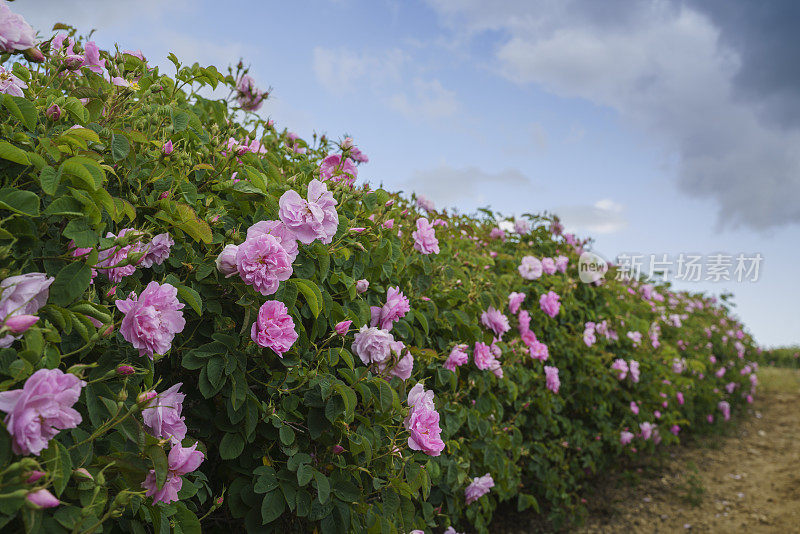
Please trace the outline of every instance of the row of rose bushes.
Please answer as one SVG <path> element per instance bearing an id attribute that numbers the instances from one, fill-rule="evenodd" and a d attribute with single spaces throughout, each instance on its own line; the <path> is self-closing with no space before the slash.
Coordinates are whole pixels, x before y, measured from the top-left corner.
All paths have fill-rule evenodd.
<path id="1" fill-rule="evenodd" d="M 336 532 L 486 531 L 497 504 L 509 500 L 561 522 L 580 508 L 582 483 L 625 457 L 648 453 L 692 430 L 714 430 L 736 406 L 751 401 L 756 383 L 753 340 L 715 299 L 617 279 L 613 270 L 596 284 L 580 283 L 577 268 L 584 243 L 563 232 L 557 220 L 531 215 L 498 226 L 496 214 L 474 217 L 438 210 L 424 198 L 409 199 L 355 182 L 366 157 L 349 138 L 334 144 L 323 135 L 306 141 L 255 114 L 268 98 L 240 66 L 224 76 L 213 67 L 184 66 L 171 55 L 177 73 L 171 77 L 150 66 L 140 52 L 107 52 L 68 29 L 37 44 L 29 26 L 3 3 L 0 8 L 2 118 L 0 122 L 0 409 L 6 414 L 0 436 L 0 525 L 11 530 L 74 532 L 307 531 Z M 229 100 L 203 98 L 198 89 L 231 87 Z"/>

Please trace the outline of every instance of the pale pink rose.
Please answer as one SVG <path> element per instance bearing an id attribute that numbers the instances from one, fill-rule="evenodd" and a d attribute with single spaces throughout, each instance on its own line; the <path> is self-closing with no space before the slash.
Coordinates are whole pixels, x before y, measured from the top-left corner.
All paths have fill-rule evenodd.
<path id="1" fill-rule="evenodd" d="M 197 442 L 191 447 L 173 446 L 168 456 L 168 469 L 166 482 L 162 488 L 157 487 L 155 470 L 150 470 L 141 486 L 146 490 L 145 495 L 153 498 L 152 503 L 162 502 L 168 504 L 179 500 L 178 493 L 182 487 L 182 480 L 181 476 L 195 471 L 205 459 L 202 452 L 196 450 Z"/>
<path id="2" fill-rule="evenodd" d="M 641 435 L 644 440 L 648 440 L 652 437 L 655 427 L 652 423 L 644 422 L 639 424 Z"/>
<path id="3" fill-rule="evenodd" d="M 155 264 L 160 265 L 169 257 L 171 248 L 175 244 L 169 233 L 163 233 L 155 236 L 145 247 L 145 255 L 141 258 L 140 263 L 143 267 L 148 268 Z"/>
<path id="4" fill-rule="evenodd" d="M 421 384 L 416 384 L 409 393 L 407 401 L 411 411 L 404 421 L 404 426 L 409 433 L 408 445 L 411 449 L 421 451 L 430 456 L 439 456 L 445 447 L 444 443 L 441 439 L 441 429 L 439 425 L 440 417 L 433 404 L 433 392 L 426 392 Z"/>
<path id="5" fill-rule="evenodd" d="M 354 337 L 352 348 L 365 365 L 376 364 L 381 365 L 391 357 L 392 349 L 392 344 L 395 340 L 390 333 L 375 327 L 367 327 L 365 324 Z"/>
<path id="6" fill-rule="evenodd" d="M 100 60 L 100 49 L 94 41 L 88 41 L 84 47 L 84 52 L 83 61 L 80 66 L 82 67 L 86 67 L 90 70 L 98 74 L 103 74 L 105 67 L 105 60 Z"/>
<path id="7" fill-rule="evenodd" d="M 525 310 L 521 310 L 518 315 L 519 330 L 520 334 L 523 334 L 531 329 L 529 327 L 531 319 L 529 312 Z"/>
<path id="8" fill-rule="evenodd" d="M 358 170 L 353 160 L 346 157 L 343 159 L 341 155 L 330 155 L 323 159 L 320 165 L 320 178 L 323 180 L 331 180 L 335 182 L 340 182 L 346 185 L 351 186 L 357 178 L 358 174 Z"/>
<path id="9" fill-rule="evenodd" d="M 145 394 L 146 398 L 151 399 L 142 411 L 142 418 L 144 425 L 153 436 L 163 438 L 169 438 L 173 444 L 177 444 L 185 438 L 187 429 L 184 419 L 181 415 L 183 401 L 186 395 L 178 391 L 183 384 L 179 382 L 158 395 L 154 390 Z"/>
<path id="10" fill-rule="evenodd" d="M 722 412 L 724 420 L 727 421 L 730 419 L 730 404 L 726 401 L 720 401 L 717 406 L 718 406 L 718 409 Z"/>
<path id="11" fill-rule="evenodd" d="M 489 237 L 492 239 L 497 239 L 505 241 L 505 233 L 501 228 L 497 227 L 494 227 L 490 232 Z"/>
<path id="12" fill-rule="evenodd" d="M 466 504 L 468 505 L 477 500 L 484 495 L 486 495 L 495 484 L 490 474 L 488 473 L 481 477 L 475 477 L 468 487 L 465 490 L 465 494 Z"/>
<path id="13" fill-rule="evenodd" d="M 356 289 L 358 294 L 363 293 L 367 291 L 369 286 L 369 282 L 365 279 L 361 279 L 356 282 Z"/>
<path id="14" fill-rule="evenodd" d="M 298 338 L 293 320 L 284 304 L 279 301 L 270 300 L 265 302 L 260 308 L 257 318 L 251 328 L 251 339 L 260 346 L 272 349 L 280 357 L 291 348 Z"/>
<path id="15" fill-rule="evenodd" d="M 569 262 L 569 258 L 560 254 L 555 260 L 556 269 L 561 273 L 565 273 Z"/>
<path id="16" fill-rule="evenodd" d="M 531 227 L 529 221 L 522 219 L 516 219 L 514 223 L 514 228 L 515 232 L 521 236 L 530 233 Z"/>
<path id="17" fill-rule="evenodd" d="M 307 200 L 302 199 L 296 191 L 290 189 L 279 198 L 279 218 L 295 235 L 298 240 L 305 244 L 309 244 L 315 240 L 319 240 L 322 244 L 330 244 L 337 231 L 339 220 L 336 208 L 337 202 L 325 184 L 319 180 L 313 178 L 308 186 Z"/>
<path id="18" fill-rule="evenodd" d="M 60 430 L 75 428 L 82 420 L 81 414 L 72 408 L 79 398 L 82 388 L 87 384 L 74 375 L 65 373 L 58 369 L 40 369 L 28 377 L 22 389 L 8 390 L 0 393 L 0 411 L 8 413 L 3 422 L 12 439 L 12 449 L 15 454 L 22 455 L 33 454 L 38 456 L 43 449 L 47 448 L 49 441 L 58 434 Z"/>
<path id="19" fill-rule="evenodd" d="M 165 354 L 170 348 L 175 335 L 183 331 L 186 323 L 181 310 L 184 306 L 177 298 L 177 288 L 169 284 L 160 284 L 152 280 L 138 297 L 132 292 L 126 300 L 115 300 L 116 307 L 125 314 L 120 327 L 120 332 L 125 340 L 129 342 L 138 350 L 141 356 L 147 355 L 152 359 L 154 354 Z"/>
<path id="20" fill-rule="evenodd" d="M 614 360 L 611 366 L 611 369 L 617 371 L 617 377 L 619 380 L 623 380 L 626 378 L 628 371 L 628 364 L 624 359 L 618 358 Z"/>
<path id="21" fill-rule="evenodd" d="M 12 12 L 9 6 L 5 1 L 0 4 L 0 51 L 12 53 L 28 49 L 34 47 L 35 43 L 35 32 L 22 16 L 16 13 Z"/>
<path id="22" fill-rule="evenodd" d="M 518 268 L 519 273 L 524 279 L 531 280 L 537 279 L 542 276 L 543 268 L 540 260 L 532 256 L 526 256 L 522 258 L 521 263 Z"/>
<path id="23" fill-rule="evenodd" d="M 49 297 L 49 288 L 55 279 L 44 274 L 34 272 L 5 278 L 0 284 L 0 326 L 5 326 L 12 333 L 0 337 L 0 347 L 9 347 L 16 338 L 36 321 L 31 319 L 47 301 Z"/>
<path id="24" fill-rule="evenodd" d="M 416 230 L 412 234 L 412 238 L 415 240 L 414 245 L 415 250 L 423 254 L 438 254 L 440 251 L 438 241 L 435 235 L 435 231 L 426 218 L 419 218 L 416 222 Z"/>
<path id="25" fill-rule="evenodd" d="M 634 383 L 638 383 L 640 376 L 639 363 L 635 360 L 630 360 L 629 365 L 629 370 L 631 379 Z"/>
<path id="26" fill-rule="evenodd" d="M 494 357 L 489 346 L 482 342 L 476 342 L 473 351 L 473 358 L 477 368 L 481 370 L 492 370 L 500 366 L 499 362 Z"/>
<path id="27" fill-rule="evenodd" d="M 620 434 L 620 441 L 621 445 L 625 445 L 630 444 L 634 436 L 634 434 L 630 432 L 626 431 L 622 431 Z"/>
<path id="28" fill-rule="evenodd" d="M 634 412 L 634 415 L 638 415 L 639 411 L 639 408 L 636 402 L 632 401 L 631 401 L 630 405 L 630 409 L 633 414 Z"/>
<path id="29" fill-rule="evenodd" d="M 28 87 L 26 83 L 17 77 L 10 71 L 1 66 L 0 67 L 0 94 L 8 94 L 14 96 L 21 97 L 25 97 L 23 90 Z"/>
<path id="30" fill-rule="evenodd" d="M 544 370 L 546 375 L 546 387 L 554 393 L 558 393 L 560 386 L 559 371 L 557 367 L 551 366 L 544 366 Z"/>
<path id="31" fill-rule="evenodd" d="M 110 239 L 123 240 L 129 244 L 123 246 L 119 245 L 112 246 L 111 248 L 100 251 L 97 266 L 100 270 L 111 282 L 118 283 L 124 278 L 133 274 L 136 269 L 136 265 L 128 262 L 127 259 L 129 253 L 141 252 L 142 244 L 137 240 L 141 233 L 132 228 L 125 228 L 116 235 L 110 232 L 106 233 L 106 238 Z"/>
<path id="32" fill-rule="evenodd" d="M 546 257 L 541 259 L 543 273 L 551 275 L 554 274 L 557 270 L 555 262 L 553 259 L 554 258 Z"/>
<path id="33" fill-rule="evenodd" d="M 268 92 L 262 92 L 256 87 L 255 82 L 249 75 L 245 74 L 237 80 L 236 88 L 237 92 L 237 101 L 242 109 L 246 111 L 256 111 L 261 108 L 265 99 L 269 96 Z"/>
<path id="34" fill-rule="evenodd" d="M 429 212 L 434 211 L 435 207 L 433 202 L 426 197 L 422 195 L 418 195 L 416 200 L 417 206 Z"/>

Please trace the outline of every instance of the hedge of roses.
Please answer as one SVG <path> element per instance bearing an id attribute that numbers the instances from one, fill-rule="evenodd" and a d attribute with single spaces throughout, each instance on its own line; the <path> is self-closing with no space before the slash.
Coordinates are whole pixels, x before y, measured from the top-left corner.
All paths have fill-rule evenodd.
<path id="1" fill-rule="evenodd" d="M 1 4 L 0 118 L 0 397 L 0 524 L 11 531 L 52 532 L 284 531 L 297 532 L 485 532 L 498 503 L 509 500 L 559 521 L 575 512 L 585 480 L 625 458 L 651 452 L 689 432 L 722 425 L 737 406 L 752 400 L 756 382 L 753 342 L 723 304 L 711 298 L 672 291 L 669 287 L 615 280 L 614 270 L 595 285 L 578 281 L 578 257 L 585 243 L 562 231 L 557 219 L 532 215 L 500 225 L 490 211 L 478 217 L 447 213 L 421 197 L 412 200 L 355 182 L 367 156 L 348 138 L 334 144 L 324 136 L 306 140 L 254 114 L 269 98 L 241 66 L 223 75 L 215 67 L 184 66 L 171 54 L 175 75 L 163 74 L 136 51 L 103 51 L 68 28 L 37 41 L 28 25 Z M 209 98 L 210 90 L 230 92 L 228 98 Z"/>

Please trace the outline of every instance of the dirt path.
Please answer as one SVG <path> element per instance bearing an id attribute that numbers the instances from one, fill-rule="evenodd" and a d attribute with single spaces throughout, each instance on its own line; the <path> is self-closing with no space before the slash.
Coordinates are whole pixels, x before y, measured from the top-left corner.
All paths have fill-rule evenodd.
<path id="1" fill-rule="evenodd" d="M 795 370 L 764 368 L 759 372 L 759 394 L 749 417 L 727 436 L 708 438 L 689 446 L 676 449 L 663 465 L 644 474 L 634 484 L 620 476 L 610 479 L 589 498 L 590 512 L 584 526 L 576 531 L 587 534 L 628 532 L 641 533 L 692 532 L 735 533 L 800 533 L 800 372 Z"/>

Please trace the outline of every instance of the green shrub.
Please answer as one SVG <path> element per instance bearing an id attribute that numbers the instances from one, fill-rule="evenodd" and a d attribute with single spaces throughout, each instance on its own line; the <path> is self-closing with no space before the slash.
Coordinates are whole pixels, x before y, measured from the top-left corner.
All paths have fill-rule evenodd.
<path id="1" fill-rule="evenodd" d="M 38 369 L 61 369 L 86 381 L 75 406 L 83 422 L 58 433 L 40 455 L 13 453 L 10 433 L 0 429 L 0 524 L 12 531 L 196 532 L 200 531 L 382 532 L 441 531 L 447 526 L 486 532 L 497 503 L 508 500 L 563 522 L 580 503 L 582 481 L 629 455 L 654 451 L 658 439 L 636 437 L 629 446 L 620 445 L 620 432 L 648 422 L 657 424 L 665 445 L 679 440 L 668 429 L 678 424 L 683 432 L 708 427 L 707 415 L 721 420 L 720 399 L 739 406 L 750 387 L 747 359 L 754 351 L 752 340 L 722 305 L 706 297 L 616 279 L 613 268 L 600 285 L 580 283 L 576 272 L 581 243 L 569 244 L 554 220 L 530 214 L 531 233 L 497 238 L 495 213 L 470 216 L 428 211 L 441 251 L 427 255 L 415 251 L 412 233 L 421 210 L 409 199 L 367 186 L 350 187 L 347 176 L 325 182 L 337 201 L 338 230 L 330 243 L 300 244 L 290 279 L 281 282 L 275 295 L 264 296 L 236 275 L 226 278 L 214 263 L 227 244 L 240 245 L 254 222 L 279 219 L 279 197 L 293 189 L 305 197 L 308 184 L 320 175 L 321 159 L 340 148 L 323 137 L 306 142 L 239 108 L 236 83 L 246 72 L 183 65 L 171 54 L 177 73 L 171 77 L 130 54 L 102 52 L 105 71 L 69 70 L 63 53 L 45 42 L 43 63 L 3 62 L 26 86 L 23 97 L 3 95 L 0 131 L 0 279 L 38 271 L 54 279 L 37 322 L 0 352 L 0 391 L 18 390 Z M 159 487 L 168 477 L 169 438 L 153 436 L 142 420 L 146 391 L 162 392 L 181 382 L 187 447 L 197 443 L 205 458 L 199 469 L 183 476 L 177 502 L 153 504 L 141 485 L 152 469 Z M 114 303 L 154 282 L 175 286 L 185 322 L 165 353 L 142 357 L 120 331 L 123 315 Z M 390 287 L 398 288 L 410 299 L 410 310 L 393 324 L 391 334 L 410 350 L 415 362 L 410 379 L 385 378 L 375 366 L 365 367 L 351 349 L 355 329 L 370 322 L 370 306 L 382 306 Z M 494 336 L 479 320 L 490 306 L 506 313 L 510 292 L 524 292 L 531 330 L 549 349 L 547 364 L 530 356 L 512 313 L 510 331 L 492 346 L 501 353 L 502 378 L 469 362 L 452 372 L 442 366 L 455 345 L 493 344 Z M 438 457 L 410 449 L 405 425 L 408 391 L 418 382 L 434 392 L 445 449 Z M 249 332 L 263 302 L 277 299 L 288 308 L 298 339 L 282 356 L 253 342 Z M 569 257 L 568 270 L 526 281 L 517 270 L 523 256 L 558 257 Z M 149 240 L 162 233 L 175 240 L 167 260 L 147 268 L 139 263 Z M 489 473 L 496 484 L 487 495 L 466 506 L 465 491 L 472 479 Z M 610 365 L 618 358 L 640 362 L 640 381 L 619 380 Z M 60 506 L 40 510 L 25 497 L 44 488 L 60 500 Z M 551 290 L 560 296 L 560 312 L 552 318 L 539 307 L 538 298 Z M 589 346 L 583 341 L 587 322 L 605 322 L 610 332 Z M 559 392 L 546 387 L 545 364 L 559 368 Z M 107 272 L 128 266 L 132 272 L 114 284 Z M 209 89 L 231 89 L 229 99 L 208 99 Z M 346 319 L 354 322 L 344 337 L 333 328 Z M 115 264 L 101 259 L 131 244 Z M 625 336 L 629 330 L 644 334 L 638 348 Z M 264 151 L 240 149 L 256 138 Z M 359 293 L 356 281 L 369 280 L 369 290 Z M 658 348 L 647 336 L 660 327 Z M 27 481 L 35 470 L 45 474 L 34 482 Z M 167 156 L 162 147 L 169 141 L 175 150 Z"/>

